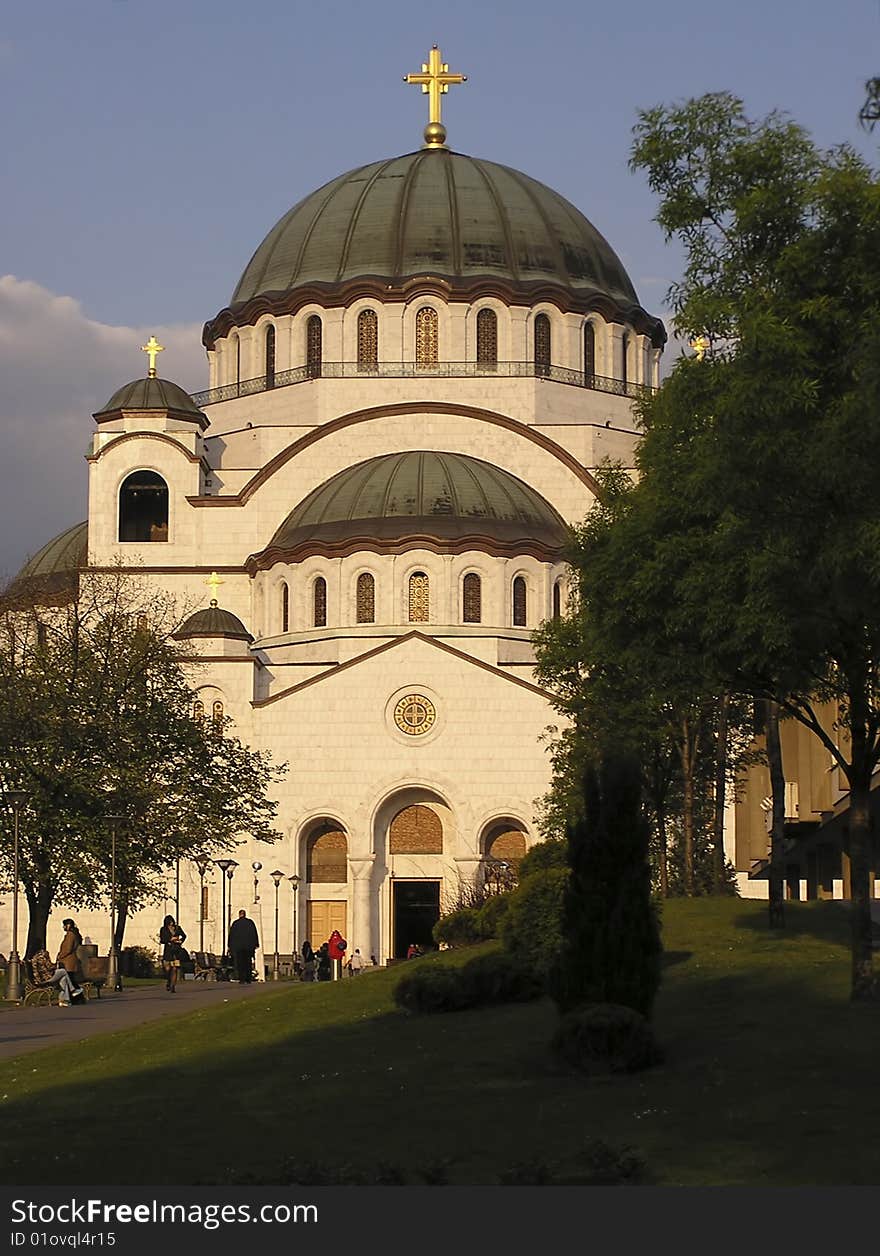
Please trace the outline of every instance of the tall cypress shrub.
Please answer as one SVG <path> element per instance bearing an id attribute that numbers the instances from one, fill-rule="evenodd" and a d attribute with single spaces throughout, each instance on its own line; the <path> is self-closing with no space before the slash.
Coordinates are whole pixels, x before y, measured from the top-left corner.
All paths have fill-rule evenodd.
<path id="1" fill-rule="evenodd" d="M 607 756 L 598 768 L 589 767 L 584 777 L 585 818 L 569 828 L 567 835 L 568 858 L 571 871 L 563 903 L 563 948 L 551 978 L 551 992 L 562 1013 L 593 1002 L 625 1005 L 649 1018 L 659 983 L 661 944 L 656 910 L 651 898 L 648 853 L 650 829 L 642 813 L 638 766 L 632 758 Z"/>

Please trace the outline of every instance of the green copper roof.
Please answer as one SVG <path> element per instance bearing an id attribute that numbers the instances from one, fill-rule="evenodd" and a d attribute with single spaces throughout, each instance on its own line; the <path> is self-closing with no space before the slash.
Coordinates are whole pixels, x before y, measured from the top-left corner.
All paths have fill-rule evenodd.
<path id="1" fill-rule="evenodd" d="M 142 377 L 127 384 L 115 392 L 106 405 L 97 412 L 94 417 L 122 410 L 169 410 L 199 418 L 204 424 L 207 420 L 189 396 L 180 386 L 170 381 L 156 377 Z"/>
<path id="2" fill-rule="evenodd" d="M 78 572 L 87 564 L 88 534 L 88 522 L 81 522 L 47 542 L 21 569 L 12 584 L 11 591 L 13 597 L 28 600 L 53 602 L 65 599 L 75 591 Z"/>
<path id="3" fill-rule="evenodd" d="M 198 637 L 222 637 L 249 641 L 253 639 L 239 619 L 230 612 L 215 606 L 197 611 L 189 617 L 175 635 L 179 639 Z"/>
<path id="4" fill-rule="evenodd" d="M 342 543 L 347 536 L 369 535 L 384 541 L 416 534 L 451 540 L 472 534 L 491 538 L 507 544 L 534 542 L 556 549 L 565 543 L 567 528 L 560 516 L 538 493 L 522 481 L 488 462 L 452 452 L 413 451 L 379 456 L 347 468 L 316 488 L 295 508 L 275 534 L 269 547 L 289 548 L 320 539 Z"/>
<path id="5" fill-rule="evenodd" d="M 244 271 L 230 303 L 235 306 L 259 294 L 282 293 L 308 282 L 338 283 L 358 277 L 375 276 L 397 283 L 415 275 L 464 280 L 493 276 L 518 284 L 552 283 L 586 296 L 601 292 L 624 306 L 638 305 L 637 296 L 620 260 L 603 236 L 570 202 L 548 187 L 512 168 L 437 148 L 375 162 L 339 176 L 299 202 L 270 231 Z"/>

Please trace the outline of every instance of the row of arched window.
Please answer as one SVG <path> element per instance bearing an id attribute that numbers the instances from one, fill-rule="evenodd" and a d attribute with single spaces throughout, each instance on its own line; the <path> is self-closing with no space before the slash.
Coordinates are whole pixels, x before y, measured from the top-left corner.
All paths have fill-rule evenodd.
<path id="1" fill-rule="evenodd" d="M 418 571 L 410 574 L 408 584 L 407 615 L 409 623 L 426 623 L 430 621 L 430 580 L 426 572 Z M 478 624 L 482 622 L 482 580 L 478 574 L 472 572 L 465 575 L 461 588 L 461 622 Z M 374 575 L 363 571 L 357 578 L 355 593 L 355 621 L 360 624 L 374 623 L 376 610 L 376 589 Z M 512 626 L 526 627 L 528 623 L 528 588 L 524 577 L 518 576 L 513 579 L 511 591 Z M 311 582 L 312 626 L 327 627 L 327 585 L 325 577 L 318 576 Z M 280 590 L 281 632 L 287 632 L 291 630 L 290 593 L 288 583 L 282 583 Z M 561 605 L 561 582 L 556 581 L 553 588 L 553 617 L 559 618 Z"/>
<path id="2" fill-rule="evenodd" d="M 439 323 L 437 311 L 433 307 L 425 306 L 418 310 L 416 317 L 416 365 L 427 369 L 439 363 Z M 379 354 L 378 316 L 373 309 L 365 309 L 359 313 L 357 323 L 357 364 L 359 372 L 378 370 Z M 476 329 L 476 364 L 490 368 L 498 365 L 498 331 L 497 316 L 493 310 L 485 308 L 478 311 Z M 534 320 L 533 337 L 534 362 L 538 374 L 548 374 L 552 363 L 552 340 L 550 319 L 545 313 L 539 313 Z M 322 321 L 319 315 L 311 315 L 306 321 L 306 371 L 311 378 L 319 377 L 322 372 Z M 587 322 L 583 332 L 583 370 L 586 383 L 594 376 L 596 351 L 594 326 Z M 265 335 L 264 373 L 267 388 L 272 389 L 275 383 L 276 334 L 274 326 L 269 325 Z M 622 383 L 627 381 L 628 342 L 624 335 L 622 355 Z M 240 361 L 237 365 L 237 379 L 240 379 Z M 236 352 L 240 355 L 240 341 Z"/>

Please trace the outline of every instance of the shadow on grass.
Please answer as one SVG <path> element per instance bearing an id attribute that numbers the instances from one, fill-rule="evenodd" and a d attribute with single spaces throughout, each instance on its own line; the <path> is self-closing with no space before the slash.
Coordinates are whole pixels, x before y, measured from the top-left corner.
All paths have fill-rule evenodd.
<path id="1" fill-rule="evenodd" d="M 762 934 L 769 940 L 782 940 L 809 936 L 832 944 L 848 947 L 850 939 L 850 919 L 847 911 L 841 909 L 845 904 L 835 901 L 787 902 L 784 912 L 784 928 L 771 928 L 769 922 L 769 908 L 759 912 L 743 913 L 735 918 L 736 927 L 747 930 L 755 934 Z"/>
<path id="2" fill-rule="evenodd" d="M 0 1140 L 7 1183 L 188 1183 L 278 1182 L 292 1173 L 343 1165 L 349 1181 L 440 1178 L 455 1183 L 581 1181 L 588 1146 L 598 1141 L 615 1155 L 633 1154 L 659 1183 L 772 1185 L 874 1183 L 880 1180 L 880 1151 L 862 1133 L 880 1114 L 875 1077 L 880 1028 L 878 1009 L 852 1007 L 841 993 L 840 964 L 830 975 L 763 966 L 725 973 L 676 950 L 657 1004 L 656 1029 L 667 1058 L 661 1067 L 630 1076 L 583 1078 L 559 1065 L 547 1048 L 557 1019 L 550 1001 L 423 1017 L 387 1010 L 393 979 L 377 975 L 357 990 L 301 988 L 80 1044 L 80 1056 L 38 1052 L 3 1066 Z M 17 1084 L 31 1084 L 31 1069 L 47 1081 L 30 1095 L 16 1097 Z M 155 1151 L 170 1140 L 176 1151 L 172 1163 Z M 82 1076 L 70 1076 L 82 1058 Z"/>

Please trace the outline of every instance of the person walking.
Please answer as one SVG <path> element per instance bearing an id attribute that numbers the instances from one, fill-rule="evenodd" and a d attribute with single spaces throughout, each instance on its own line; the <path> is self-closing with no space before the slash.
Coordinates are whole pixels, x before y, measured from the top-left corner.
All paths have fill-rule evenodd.
<path id="1" fill-rule="evenodd" d="M 333 929 L 327 944 L 329 956 L 332 967 L 332 979 L 337 980 L 342 976 L 342 964 L 347 946 L 347 942 L 338 929 Z"/>
<path id="2" fill-rule="evenodd" d="M 329 947 L 328 942 L 324 942 L 319 949 L 316 957 L 317 963 L 317 978 L 318 982 L 327 981 L 331 979 L 331 962 L 329 954 Z"/>
<path id="3" fill-rule="evenodd" d="M 233 922 L 229 931 L 228 948 L 232 956 L 240 984 L 250 984 L 253 980 L 254 957 L 259 945 L 258 933 L 254 921 L 248 918 L 244 909 L 240 909 L 237 920 Z"/>
<path id="4" fill-rule="evenodd" d="M 303 963 L 302 980 L 305 982 L 315 982 L 317 964 L 315 954 L 309 941 L 305 940 L 302 946 L 302 955 Z"/>
<path id="5" fill-rule="evenodd" d="M 365 966 L 364 960 L 358 948 L 356 948 L 350 958 L 348 966 L 351 977 L 356 977 L 361 973 Z"/>
<path id="6" fill-rule="evenodd" d="M 162 961 L 166 976 L 166 991 L 175 993 L 182 962 L 184 956 L 183 945 L 186 935 L 171 915 L 166 915 L 159 936 L 159 941 L 163 948 L 162 953 Z"/>

